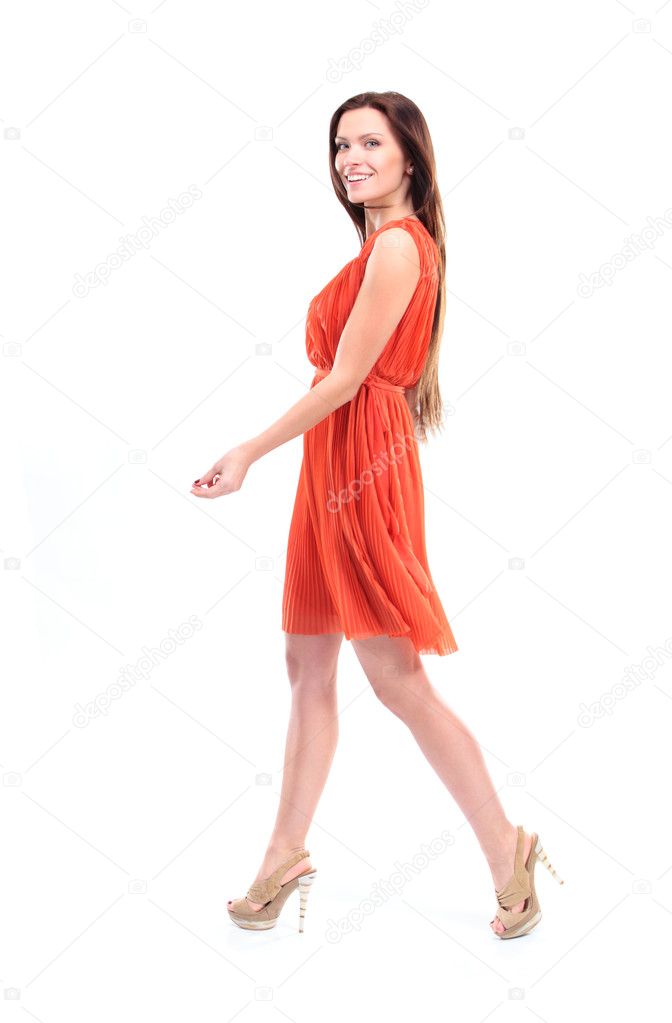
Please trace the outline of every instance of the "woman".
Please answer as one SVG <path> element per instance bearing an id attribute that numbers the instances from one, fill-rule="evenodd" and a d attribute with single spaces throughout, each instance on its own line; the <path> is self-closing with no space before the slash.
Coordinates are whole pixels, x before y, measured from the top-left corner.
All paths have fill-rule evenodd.
<path id="1" fill-rule="evenodd" d="M 330 174 L 336 195 L 358 230 L 363 248 L 310 303 L 306 327 L 307 355 L 316 372 L 309 392 L 263 433 L 226 453 L 191 489 L 197 497 L 216 497 L 239 490 L 250 465 L 276 447 L 303 433 L 304 454 L 289 535 L 282 612 L 292 702 L 280 804 L 271 840 L 248 896 L 228 902 L 230 918 L 242 928 L 263 929 L 274 926 L 289 893 L 300 887 L 300 931 L 309 887 L 316 873 L 303 842 L 328 776 L 338 737 L 336 678 L 338 652 L 344 635 L 350 640 L 367 677 L 381 701 L 406 724 L 473 827 L 491 871 L 499 905 L 490 927 L 501 939 L 529 933 L 541 916 L 532 878 L 537 857 L 550 867 L 536 835 L 508 821 L 486 768 L 478 743 L 431 685 L 420 660 L 420 653 L 451 654 L 458 648 L 429 573 L 425 548 L 423 488 L 416 441 L 441 425 L 441 401 L 437 379 L 445 296 L 445 257 L 442 204 L 437 189 L 433 147 L 424 117 L 413 102 L 396 92 L 360 94 L 342 104 L 330 119 Z"/>

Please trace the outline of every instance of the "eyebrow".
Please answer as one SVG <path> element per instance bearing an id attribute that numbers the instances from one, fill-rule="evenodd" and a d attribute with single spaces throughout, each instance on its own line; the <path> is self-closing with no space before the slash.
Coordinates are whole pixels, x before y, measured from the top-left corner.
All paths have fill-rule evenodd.
<path id="1" fill-rule="evenodd" d="M 360 140 L 368 135 L 383 135 L 383 133 L 372 131 L 371 132 L 367 132 L 360 136 Z M 345 141 L 349 141 L 346 137 L 337 135 L 334 140 L 335 141 L 341 139 Z"/>

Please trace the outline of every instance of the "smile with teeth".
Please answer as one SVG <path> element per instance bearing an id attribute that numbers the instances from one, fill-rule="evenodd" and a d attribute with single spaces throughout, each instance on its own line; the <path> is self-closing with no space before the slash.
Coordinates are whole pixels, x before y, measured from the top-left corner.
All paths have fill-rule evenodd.
<path id="1" fill-rule="evenodd" d="M 369 174 L 367 175 L 358 174 L 346 176 L 346 180 L 351 184 L 360 182 L 366 180 L 373 175 Z"/>

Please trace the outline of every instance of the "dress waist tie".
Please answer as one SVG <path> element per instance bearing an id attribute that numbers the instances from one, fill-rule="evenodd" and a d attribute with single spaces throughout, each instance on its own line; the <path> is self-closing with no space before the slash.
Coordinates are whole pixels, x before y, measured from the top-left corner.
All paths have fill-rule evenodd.
<path id="1" fill-rule="evenodd" d="M 364 385 L 371 386 L 398 392 L 405 393 L 406 388 L 402 385 L 398 385 L 388 381 L 376 374 L 370 373 L 363 382 Z M 315 371 L 315 380 L 322 379 L 330 373 L 330 370 L 325 369 L 318 367 Z"/>

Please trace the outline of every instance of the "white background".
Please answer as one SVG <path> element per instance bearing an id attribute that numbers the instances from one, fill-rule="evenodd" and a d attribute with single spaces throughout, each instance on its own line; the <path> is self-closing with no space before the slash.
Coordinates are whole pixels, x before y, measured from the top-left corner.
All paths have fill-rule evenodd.
<path id="1" fill-rule="evenodd" d="M 665 994 L 672 892 L 668 740 L 672 719 L 669 520 L 672 501 L 669 296 L 672 283 L 672 215 L 630 261 L 620 258 L 627 241 L 671 209 L 669 99 L 672 82 L 672 3 L 591 2 L 257 4 L 75 2 L 6 4 L 0 44 L 3 254 L 2 357 L 3 458 L 2 547 L 3 699 L 0 732 L 3 915 L 0 981 L 9 1018 L 24 1021 L 342 1019 L 344 1014 L 485 1020 L 649 1017 Z M 379 704 L 346 641 L 339 662 L 339 749 L 307 843 L 318 872 L 300 937 L 297 895 L 272 932 L 242 932 L 228 921 L 225 901 L 245 893 L 260 863 L 277 809 L 289 699 L 280 615 L 286 541 L 301 457 L 300 437 L 253 465 L 240 492 L 209 503 L 189 495 L 191 483 L 230 447 L 269 426 L 305 393 L 312 377 L 303 346 L 307 302 L 359 250 L 356 236 L 328 178 L 328 120 L 341 101 L 366 89 L 401 91 L 421 106 L 433 137 L 447 222 L 448 302 L 440 375 L 447 427 L 422 448 L 429 564 L 460 650 L 424 660 L 432 681 L 477 736 L 511 820 L 538 832 L 566 886 L 536 872 L 544 920 L 524 941 L 499 942 L 487 926 L 496 906 L 489 872 L 469 827 L 401 722 Z M 193 184 L 203 195 L 86 295 L 72 287 Z M 198 622 L 121 696 L 115 684 L 192 617 Z M 409 861 L 418 866 L 373 913 L 364 900 Z M 365 905 L 359 930 L 332 941 L 333 925 Z M 454 842 L 425 863 L 415 857 L 447 828 Z M 76 710 L 108 695 L 106 712 L 78 722 Z M 581 274 L 611 281 L 582 295 Z M 361 66 L 329 75 L 343 57 Z M 378 22 L 390 38 L 371 43 Z"/>

